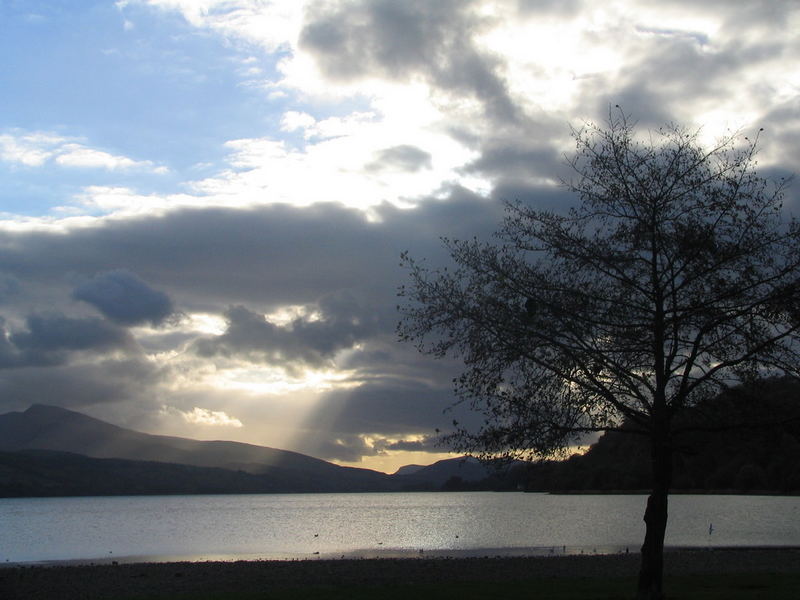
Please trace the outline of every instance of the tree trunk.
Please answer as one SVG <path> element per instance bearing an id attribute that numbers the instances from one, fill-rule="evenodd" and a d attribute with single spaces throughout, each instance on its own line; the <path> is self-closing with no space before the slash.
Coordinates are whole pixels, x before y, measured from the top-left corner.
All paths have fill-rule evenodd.
<path id="1" fill-rule="evenodd" d="M 648 500 L 644 518 L 646 525 L 646 533 L 644 543 L 641 549 L 641 565 L 638 584 L 637 600 L 660 600 L 664 598 L 662 590 L 664 540 L 668 516 L 668 495 L 671 484 L 672 472 L 672 456 L 667 433 L 667 423 L 657 423 L 653 431 L 651 455 L 653 486 Z"/>

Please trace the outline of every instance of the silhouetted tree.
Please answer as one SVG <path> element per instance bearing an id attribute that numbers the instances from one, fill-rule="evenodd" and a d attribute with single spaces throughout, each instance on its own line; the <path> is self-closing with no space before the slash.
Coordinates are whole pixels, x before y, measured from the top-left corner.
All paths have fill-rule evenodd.
<path id="1" fill-rule="evenodd" d="M 496 242 L 443 240 L 456 266 L 450 270 L 433 269 L 403 253 L 403 264 L 409 269 L 410 283 L 401 289 L 399 336 L 434 356 L 456 355 L 466 368 L 454 382 L 458 396 L 484 415 L 484 426 L 471 432 L 458 425 L 449 440 L 458 449 L 486 456 L 553 457 L 591 432 L 617 430 L 626 421 L 626 430 L 649 437 L 653 485 L 644 516 L 646 527 L 637 597 L 661 599 L 663 554 L 676 415 L 730 386 L 761 376 L 798 373 L 798 317 L 800 313 L 800 234 L 796 222 L 782 216 L 784 181 L 772 183 L 755 173 L 757 139 L 729 137 L 707 150 L 695 134 L 675 125 L 641 135 L 620 109 L 604 127 L 589 125 L 573 132 L 577 152 L 568 160 L 576 176 L 564 184 L 581 199 L 566 215 L 540 211 L 518 203 L 509 205 Z"/>

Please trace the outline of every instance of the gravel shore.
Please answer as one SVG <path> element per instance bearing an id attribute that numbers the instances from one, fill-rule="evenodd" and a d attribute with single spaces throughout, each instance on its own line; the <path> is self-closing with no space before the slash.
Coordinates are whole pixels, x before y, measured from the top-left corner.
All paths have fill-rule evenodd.
<path id="1" fill-rule="evenodd" d="M 142 598 L 175 593 L 207 593 L 234 589 L 246 592 L 301 586 L 350 584 L 367 585 L 457 581 L 498 581 L 523 580 L 540 577 L 610 577 L 636 575 L 640 558 L 638 554 L 609 555 L 537 557 L 364 559 L 281 561 L 190 562 L 62 566 L 14 566 L 0 569 L 0 598 L 7 600 L 99 600 L 134 596 Z M 731 549 L 670 551 L 665 555 L 665 572 L 667 576 L 680 574 L 765 572 L 774 573 L 800 573 L 800 548 L 775 549 Z"/>

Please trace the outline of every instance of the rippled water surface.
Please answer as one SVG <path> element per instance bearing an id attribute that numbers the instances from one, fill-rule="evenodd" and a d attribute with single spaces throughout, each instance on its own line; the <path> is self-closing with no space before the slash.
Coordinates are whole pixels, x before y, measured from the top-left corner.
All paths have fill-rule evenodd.
<path id="1" fill-rule="evenodd" d="M 241 558 L 305 558 L 319 556 L 432 555 L 605 552 L 638 549 L 644 536 L 643 514 L 646 498 L 638 495 L 559 495 L 512 493 L 409 493 L 401 494 L 315 494 L 110 497 L 0 499 L 0 562 L 145 558 L 149 560 Z M 800 497 L 679 495 L 671 497 L 667 544 L 673 546 L 800 546 Z"/>

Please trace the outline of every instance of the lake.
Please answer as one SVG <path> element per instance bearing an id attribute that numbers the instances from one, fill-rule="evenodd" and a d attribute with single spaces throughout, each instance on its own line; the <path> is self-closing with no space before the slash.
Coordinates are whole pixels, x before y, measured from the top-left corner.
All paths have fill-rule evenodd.
<path id="1" fill-rule="evenodd" d="M 0 499 L 0 561 L 5 563 L 46 561 L 159 560 L 187 559 L 191 560 L 363 556 L 449 556 L 611 552 L 638 551 L 644 537 L 643 513 L 647 497 L 640 495 L 568 495 L 474 492 L 464 493 L 315 494 L 97 497 Z M 666 545 L 675 547 L 738 546 L 800 546 L 800 497 L 672 495 Z"/>

